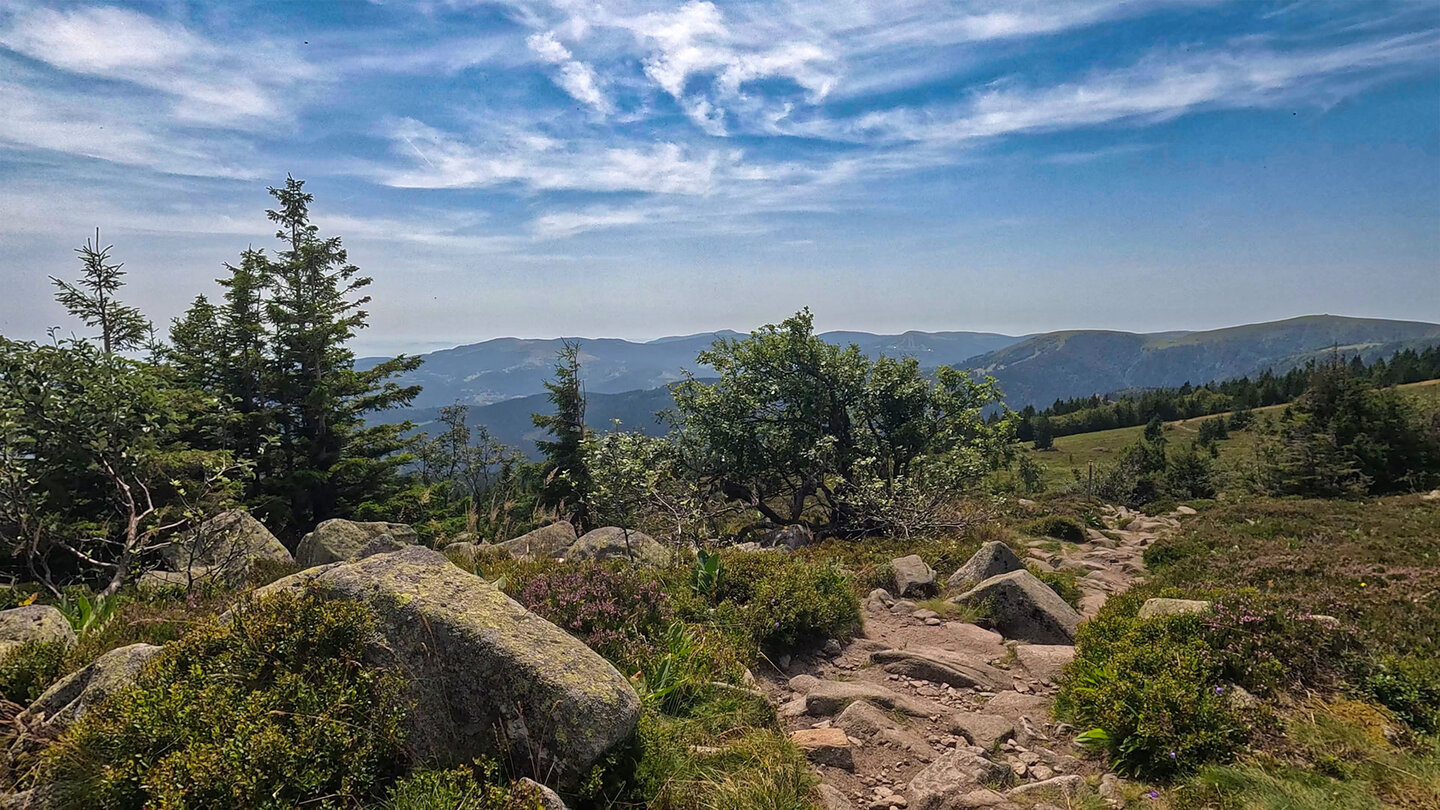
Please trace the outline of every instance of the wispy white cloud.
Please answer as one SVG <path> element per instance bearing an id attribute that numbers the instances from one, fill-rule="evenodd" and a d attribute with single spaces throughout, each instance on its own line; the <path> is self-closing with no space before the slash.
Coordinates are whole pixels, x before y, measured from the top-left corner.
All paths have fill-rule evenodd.
<path id="1" fill-rule="evenodd" d="M 393 122 L 386 130 L 411 168 L 379 171 L 377 179 L 386 185 L 405 188 L 473 188 L 511 185 L 536 190 L 631 191 L 678 195 L 701 195 L 710 191 L 719 172 L 738 157 L 713 150 L 702 152 L 671 142 L 609 148 L 595 141 L 573 146 L 536 132 L 516 131 L 496 135 L 475 133 L 469 139 L 408 118 Z"/>
<path id="2" fill-rule="evenodd" d="M 288 101 L 296 84 L 316 79 L 319 73 L 289 49 L 269 41 L 213 42 L 177 24 L 164 22 L 128 8 L 90 7 L 62 11 L 41 7 L 15 14 L 0 31 L 0 46 L 69 73 L 128 83 L 162 93 L 169 98 L 173 117 L 184 123 L 223 126 L 253 125 L 290 114 Z"/>
<path id="3" fill-rule="evenodd" d="M 589 106 L 602 115 L 612 113 L 614 108 L 609 98 L 601 91 L 596 74 L 590 66 L 575 59 L 570 51 L 555 38 L 554 32 L 535 33 L 527 38 L 527 45 L 541 60 L 558 68 L 558 74 L 554 80 L 564 91 L 577 100 Z"/>

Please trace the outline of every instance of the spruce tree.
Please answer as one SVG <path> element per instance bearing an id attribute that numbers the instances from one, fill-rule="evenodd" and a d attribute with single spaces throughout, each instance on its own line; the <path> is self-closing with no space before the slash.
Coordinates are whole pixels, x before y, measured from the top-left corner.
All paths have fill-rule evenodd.
<path id="1" fill-rule="evenodd" d="M 588 510 L 584 500 L 589 488 L 589 475 L 585 462 L 583 444 L 587 434 L 585 423 L 586 401 L 580 376 L 579 344 L 566 341 L 558 354 L 554 380 L 545 383 L 548 399 L 555 407 L 554 415 L 532 414 L 533 423 L 550 434 L 554 439 L 535 442 L 545 458 L 543 465 L 545 476 L 539 499 L 540 504 L 548 508 L 569 512 L 578 526 L 585 528 L 588 522 Z"/>
<path id="2" fill-rule="evenodd" d="M 117 293 L 124 285 L 123 263 L 112 262 L 110 252 L 113 246 L 101 247 L 98 228 L 93 242 L 88 240 L 83 247 L 76 249 L 84 268 L 80 279 L 74 284 L 51 276 L 51 281 L 59 288 L 56 298 L 70 314 L 80 319 L 89 327 L 98 328 L 101 347 L 107 354 L 144 348 L 150 336 L 151 324 L 137 308 L 123 304 L 117 298 Z"/>
<path id="3" fill-rule="evenodd" d="M 262 310 L 269 330 L 266 367 L 262 379 L 264 403 L 279 440 L 273 452 L 263 453 L 262 484 L 276 506 L 285 502 L 289 528 L 297 533 L 356 506 L 359 499 L 383 496 L 402 460 L 392 456 L 404 446 L 402 424 L 362 428 L 364 414 L 406 405 L 419 393 L 419 386 L 401 387 L 390 377 L 417 368 L 422 360 L 402 355 L 358 372 L 348 342 L 366 323 L 368 297 L 357 293 L 373 281 L 350 262 L 339 237 L 322 238 L 308 215 L 313 196 L 303 191 L 303 182 L 288 176 L 284 188 L 269 188 L 279 207 L 267 212 L 285 246 L 262 270 L 270 292 Z M 251 307 L 250 291 L 230 285 L 237 306 Z"/>

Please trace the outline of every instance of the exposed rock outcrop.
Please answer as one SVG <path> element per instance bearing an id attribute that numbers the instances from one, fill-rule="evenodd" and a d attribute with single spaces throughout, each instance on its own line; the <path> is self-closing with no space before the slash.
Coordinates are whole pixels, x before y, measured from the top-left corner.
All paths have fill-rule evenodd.
<path id="1" fill-rule="evenodd" d="M 1009 675 L 985 663 L 971 660 L 960 654 L 939 648 L 925 647 L 883 650 L 871 653 L 871 660 L 888 672 L 911 678 L 946 684 L 959 688 L 974 688 L 993 690 L 1008 688 L 1010 683 Z"/>
<path id="2" fill-rule="evenodd" d="M 986 607 L 997 630 L 1007 638 L 1027 641 L 1038 644 L 1071 644 L 1081 617 L 1073 608 L 1043 582 L 1026 570 L 1019 570 L 989 578 L 954 599 L 956 603 Z"/>
<path id="3" fill-rule="evenodd" d="M 992 541 L 986 543 L 964 564 L 949 577 L 947 584 L 952 588 L 967 588 L 992 577 L 1025 569 L 1025 565 L 1013 551 L 1004 542 Z"/>
<path id="4" fill-rule="evenodd" d="M 639 714 L 639 699 L 625 678 L 606 661 L 567 633 L 528 611 L 482 579 L 459 569 L 436 551 L 413 545 L 400 551 L 305 571 L 260 589 L 257 594 L 304 588 L 311 581 L 335 598 L 364 602 L 378 614 L 381 637 L 373 645 L 372 656 L 380 664 L 397 666 L 408 675 L 407 696 L 413 707 L 408 719 L 409 743 L 417 759 L 442 765 L 464 763 L 482 755 L 523 766 L 531 776 L 566 790 L 583 777 L 597 760 L 634 732 Z"/>
<path id="5" fill-rule="evenodd" d="M 533 559 L 540 558 L 558 558 L 563 556 L 578 539 L 574 526 L 567 521 L 558 521 L 500 544 L 517 557 Z"/>
<path id="6" fill-rule="evenodd" d="M 396 551 L 418 542 L 418 535 L 409 525 L 384 522 L 359 522 L 333 518 L 323 522 L 303 537 L 296 550 L 295 561 L 306 568 L 332 563 L 351 561 L 378 554 Z"/>
<path id="7" fill-rule="evenodd" d="M 56 608 L 46 605 L 30 605 L 0 611 L 0 660 L 16 649 L 30 642 L 59 642 L 68 647 L 76 644 L 76 636 L 68 620 Z"/>
<path id="8" fill-rule="evenodd" d="M 665 547 L 649 535 L 634 529 L 627 530 L 617 527 L 605 527 L 593 530 L 580 537 L 563 553 L 567 560 L 580 561 L 588 560 L 599 561 L 615 559 L 632 560 L 637 563 L 652 565 L 663 565 L 669 561 L 669 554 Z"/>
<path id="9" fill-rule="evenodd" d="M 51 740 L 103 699 L 130 686 L 145 663 L 162 650 L 160 646 L 138 643 L 111 650 L 81 669 L 66 676 L 49 688 L 16 718 L 16 725 L 25 736 Z"/>
<path id="10" fill-rule="evenodd" d="M 969 793 L 987 789 L 984 785 L 1000 783 L 1009 777 L 1009 769 L 971 751 L 958 749 L 942 756 L 914 777 L 909 786 L 908 810 L 967 810 L 977 804 L 968 800 Z"/>
<path id="11" fill-rule="evenodd" d="M 244 580 L 256 560 L 265 560 L 281 563 L 294 563 L 294 558 L 279 540 L 259 521 L 243 509 L 234 509 L 218 514 L 177 538 L 175 543 L 165 549 L 163 555 L 172 569 L 177 572 L 194 571 L 184 579 L 217 578 L 232 582 Z"/>

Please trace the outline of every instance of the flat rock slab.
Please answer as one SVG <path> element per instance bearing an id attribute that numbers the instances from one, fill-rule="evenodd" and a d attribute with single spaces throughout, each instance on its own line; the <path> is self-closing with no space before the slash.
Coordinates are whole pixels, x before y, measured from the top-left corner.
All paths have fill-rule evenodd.
<path id="1" fill-rule="evenodd" d="M 790 736 L 791 741 L 802 751 L 811 762 L 853 772 L 855 768 L 852 747 L 844 730 L 837 728 L 814 728 L 795 731 Z"/>
<path id="2" fill-rule="evenodd" d="M 993 750 L 1002 743 L 1015 737 L 1016 733 L 1016 724 L 1015 720 L 996 714 L 965 712 L 950 717 L 950 731 L 963 737 L 973 745 L 989 750 Z"/>
<path id="3" fill-rule="evenodd" d="M 986 607 L 997 628 L 1005 637 L 1040 644 L 1073 644 L 1075 631 L 1081 619 L 1080 615 L 1054 591 L 1028 571 L 1023 570 L 992 577 L 952 600 L 958 603 Z"/>
<path id="4" fill-rule="evenodd" d="M 1075 647 L 1068 645 L 1044 645 L 1016 644 L 1013 649 L 1017 663 L 1030 675 L 1043 681 L 1055 681 L 1060 677 L 1065 666 L 1073 660 L 1075 655 Z"/>
<path id="5" fill-rule="evenodd" d="M 934 756 L 934 750 L 922 735 L 912 730 L 892 715 L 863 700 L 851 703 L 833 722 L 835 728 L 841 729 L 846 735 L 870 744 L 894 747 L 917 755 Z"/>
<path id="6" fill-rule="evenodd" d="M 1208 613 L 1212 607 L 1212 603 L 1208 601 L 1165 598 L 1150 598 L 1142 605 L 1138 613 L 1139 618 L 1148 618 Z"/>
<path id="7" fill-rule="evenodd" d="M 1010 776 L 1010 769 L 979 755 L 961 749 L 946 754 L 924 769 L 912 779 L 908 789 L 908 810 L 966 810 L 977 805 L 967 802 L 968 794 L 983 789 L 988 785 L 1001 783 Z"/>
<path id="8" fill-rule="evenodd" d="M 805 710 L 808 715 L 823 717 L 832 716 L 842 711 L 853 702 L 863 700 L 884 709 L 897 711 L 916 717 L 929 717 L 947 713 L 940 706 L 919 699 L 900 694 L 879 685 L 857 682 L 821 681 L 805 695 Z"/>
<path id="9" fill-rule="evenodd" d="M 871 660 L 888 672 L 911 678 L 946 684 L 959 688 L 975 688 L 992 691 L 1002 689 L 1009 685 L 1010 677 L 1005 673 L 983 662 L 977 662 L 961 654 L 935 647 L 915 647 L 911 648 L 878 651 L 871 654 Z"/>

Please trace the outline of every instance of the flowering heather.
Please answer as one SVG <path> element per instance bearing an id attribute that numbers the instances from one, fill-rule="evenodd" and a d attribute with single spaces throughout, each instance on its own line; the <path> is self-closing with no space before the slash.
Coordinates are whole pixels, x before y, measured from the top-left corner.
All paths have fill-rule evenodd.
<path id="1" fill-rule="evenodd" d="M 658 639 L 675 616 L 662 584 L 638 573 L 611 571 L 598 564 L 590 563 L 534 577 L 517 597 L 525 606 L 580 639 L 589 647 L 618 665 L 632 669 L 655 654 L 653 639 Z"/>

